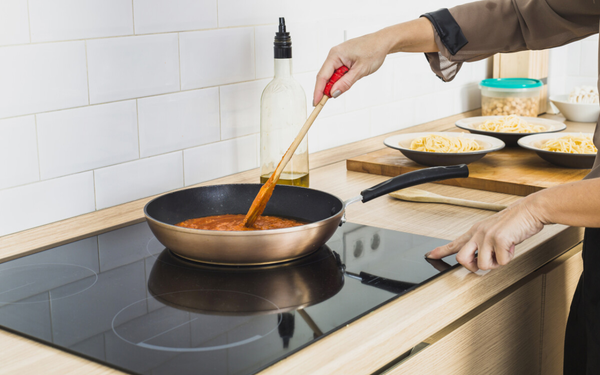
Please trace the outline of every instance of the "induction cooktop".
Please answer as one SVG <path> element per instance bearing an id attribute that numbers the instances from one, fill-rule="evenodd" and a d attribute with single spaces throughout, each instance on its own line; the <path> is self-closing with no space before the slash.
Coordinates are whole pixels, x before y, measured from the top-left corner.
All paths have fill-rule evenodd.
<path id="1" fill-rule="evenodd" d="M 144 222 L 0 264 L 0 328 L 7 330 L 132 374 L 253 374 L 263 369 L 441 274 L 456 264 L 455 257 L 433 262 L 425 259 L 423 254 L 449 241 L 346 222 L 324 246 L 311 255 L 283 264 L 258 267 L 233 267 L 206 265 L 179 258 L 159 243 Z"/>

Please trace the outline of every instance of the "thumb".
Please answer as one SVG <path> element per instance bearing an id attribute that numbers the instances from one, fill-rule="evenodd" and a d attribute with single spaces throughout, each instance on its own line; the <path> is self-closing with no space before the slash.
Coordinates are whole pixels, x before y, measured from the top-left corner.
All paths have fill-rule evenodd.
<path id="1" fill-rule="evenodd" d="M 361 77 L 358 72 L 358 69 L 351 69 L 332 86 L 331 93 L 332 97 L 336 98 L 343 93 L 349 90 Z"/>

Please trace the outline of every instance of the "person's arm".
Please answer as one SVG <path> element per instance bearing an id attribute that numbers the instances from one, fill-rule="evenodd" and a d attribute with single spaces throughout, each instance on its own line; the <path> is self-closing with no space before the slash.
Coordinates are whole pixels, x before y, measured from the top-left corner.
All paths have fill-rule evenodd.
<path id="1" fill-rule="evenodd" d="M 562 224 L 571 226 L 592 227 L 600 227 L 600 178 L 595 178 L 562 185 L 540 191 L 524 198 L 500 212 L 476 224 L 467 232 L 449 244 L 437 248 L 426 255 L 431 259 L 440 259 L 446 256 L 456 253 L 457 261 L 471 271 L 494 269 L 501 265 L 505 265 L 513 259 L 515 246 L 538 232 L 547 224 Z"/>
<path id="2" fill-rule="evenodd" d="M 313 99 L 313 106 L 321 100 L 325 86 L 336 69 L 344 65 L 350 69 L 332 88 L 331 93 L 334 98 L 346 91 L 357 81 L 361 78 L 377 71 L 384 61 L 387 54 L 398 52 L 437 52 L 438 48 L 435 42 L 433 29 L 429 21 L 423 17 L 415 20 L 392 26 L 364 36 L 349 40 L 331 49 L 327 58 L 318 74 Z"/>
<path id="3" fill-rule="evenodd" d="M 335 97 L 346 91 L 359 79 L 375 72 L 382 64 L 387 54 L 395 52 L 425 52 L 432 70 L 445 81 L 452 80 L 464 62 L 481 60 L 499 52 L 515 52 L 529 49 L 538 50 L 559 46 L 598 33 L 599 7 L 589 1 L 545 0 L 496 0 L 492 1 L 480 1 L 427 13 L 420 19 L 390 27 L 369 35 L 347 41 L 333 48 L 318 74 L 313 100 L 314 105 L 320 100 L 325 84 L 336 68 L 346 64 L 351 70 L 331 88 Z"/>

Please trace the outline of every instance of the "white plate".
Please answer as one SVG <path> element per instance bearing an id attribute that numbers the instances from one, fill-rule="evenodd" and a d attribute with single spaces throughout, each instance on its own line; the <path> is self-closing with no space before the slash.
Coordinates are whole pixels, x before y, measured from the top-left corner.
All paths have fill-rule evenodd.
<path id="1" fill-rule="evenodd" d="M 568 121 L 583 122 L 596 122 L 600 114 L 600 105 L 598 104 L 572 103 L 568 102 L 568 95 L 556 95 L 549 98 L 552 102 L 565 117 Z"/>
<path id="2" fill-rule="evenodd" d="M 389 147 L 400 151 L 408 158 L 420 164 L 428 166 L 443 166 L 461 164 L 468 164 L 484 157 L 487 153 L 500 150 L 505 146 L 504 142 L 496 138 L 483 135 L 453 132 L 421 132 L 417 133 L 411 133 L 401 134 L 389 137 L 384 140 L 384 144 Z M 463 137 L 467 139 L 473 139 L 481 146 L 482 150 L 462 153 L 440 153 L 410 150 L 410 145 L 413 139 L 429 135 L 431 134 L 455 137 Z"/>
<path id="3" fill-rule="evenodd" d="M 472 133 L 492 136 L 500 139 L 505 142 L 507 146 L 517 146 L 518 139 L 531 134 L 538 134 L 558 132 L 565 130 L 567 126 L 563 123 L 558 121 L 541 118 L 518 116 L 523 120 L 531 124 L 540 125 L 546 129 L 542 132 L 530 133 L 516 133 L 487 131 L 478 129 L 478 126 L 489 120 L 498 119 L 506 116 L 479 116 L 459 120 L 454 124 L 460 128 L 468 131 Z"/>
<path id="4" fill-rule="evenodd" d="M 556 165 L 571 168 L 588 169 L 592 167 L 596 156 L 596 154 L 574 154 L 562 152 L 558 152 L 543 150 L 541 148 L 545 142 L 551 139 L 559 138 L 565 136 L 588 136 L 593 138 L 593 133 L 567 132 L 562 132 L 564 133 L 548 134 L 533 134 L 519 139 L 518 143 L 521 147 L 535 151 L 540 157 L 549 162 Z"/>

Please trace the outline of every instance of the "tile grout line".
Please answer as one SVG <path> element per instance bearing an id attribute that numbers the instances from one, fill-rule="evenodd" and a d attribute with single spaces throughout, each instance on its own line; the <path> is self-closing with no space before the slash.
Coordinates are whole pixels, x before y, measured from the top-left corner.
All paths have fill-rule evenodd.
<path id="1" fill-rule="evenodd" d="M 180 37 L 180 33 L 177 33 L 178 43 L 178 54 L 179 72 L 179 92 L 183 91 L 182 90 L 182 83 L 181 64 L 181 56 Z"/>
<path id="2" fill-rule="evenodd" d="M 187 185 L 186 186 L 185 169 L 185 154 L 183 149 L 181 150 L 182 164 L 182 168 L 183 186 L 181 187 L 186 187 Z"/>
<path id="3" fill-rule="evenodd" d="M 134 8 L 134 0 L 131 0 L 132 12 L 132 19 L 133 35 L 136 35 L 135 25 Z"/>
<path id="4" fill-rule="evenodd" d="M 30 11 L 29 0 L 27 0 L 27 4 L 28 20 L 29 39 L 29 43 L 30 45 L 32 41 L 31 30 L 31 22 Z"/>
<path id="5" fill-rule="evenodd" d="M 139 106 L 138 99 L 135 100 L 136 104 L 136 118 L 137 130 L 138 150 L 138 159 L 136 160 L 140 160 L 141 158 L 141 144 L 140 135 L 139 116 Z"/>
<path id="6" fill-rule="evenodd" d="M 273 79 L 271 76 L 266 78 L 256 79 L 227 83 L 217 85 L 194 88 L 184 90 L 161 93 L 137 97 L 127 98 L 104 102 L 85 105 L 79 106 L 56 109 L 49 110 L 40 112 L 36 112 L 21 114 L 13 116 L 4 117 L 0 117 L 0 120 L 4 120 L 28 116 L 36 114 L 41 114 L 50 113 L 69 110 L 89 107 L 123 102 L 132 100 L 149 98 L 158 97 L 175 94 L 194 91 L 198 90 L 202 90 L 214 88 L 219 88 L 223 86 L 232 86 L 238 84 L 242 84 L 256 82 L 263 80 Z M 307 71 L 302 73 L 308 73 Z"/>
<path id="7" fill-rule="evenodd" d="M 150 36 L 170 34 L 181 33 L 189 33 L 209 31 L 250 28 L 266 26 L 275 26 L 278 24 L 272 23 L 266 24 L 248 25 L 210 28 L 202 29 L 180 30 L 167 31 L 161 32 L 133 34 L 127 34 L 97 37 L 85 37 L 73 39 L 63 39 L 47 41 L 24 43 L 0 45 L 0 49 L 5 48 L 25 46 L 42 45 L 46 44 L 59 43 L 78 42 L 88 40 L 98 40 L 122 38 Z"/>
<path id="8" fill-rule="evenodd" d="M 96 184 L 96 170 L 91 170 L 92 174 L 93 182 L 94 202 L 94 211 L 97 211 L 98 209 L 97 197 Z M 85 173 L 84 171 L 83 173 Z"/>
<path id="9" fill-rule="evenodd" d="M 40 158 L 39 141 L 38 129 L 37 118 L 37 113 L 34 117 L 35 130 L 36 138 L 36 148 L 38 164 L 38 181 L 36 182 L 40 182 L 42 181 L 41 174 L 41 162 Z"/>
<path id="10" fill-rule="evenodd" d="M 86 64 L 86 74 L 87 82 L 88 102 L 88 106 L 92 105 L 91 104 L 90 93 L 90 89 L 89 70 L 87 44 L 87 40 L 85 40 L 84 43 L 85 50 Z"/>

